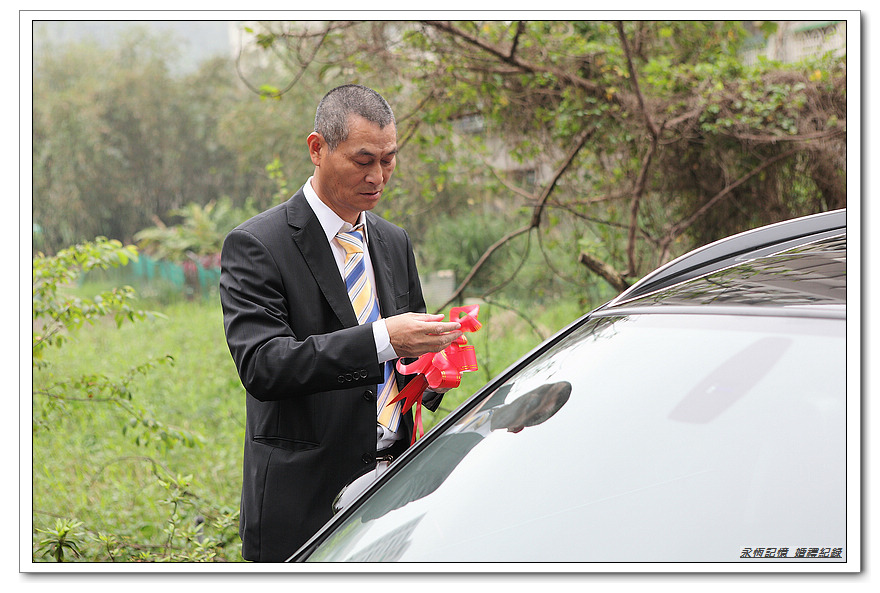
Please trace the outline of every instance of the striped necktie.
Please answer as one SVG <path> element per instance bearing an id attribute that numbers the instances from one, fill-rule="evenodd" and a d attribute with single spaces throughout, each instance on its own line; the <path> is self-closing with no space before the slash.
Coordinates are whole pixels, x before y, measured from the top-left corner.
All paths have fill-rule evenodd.
<path id="1" fill-rule="evenodd" d="M 361 224 L 348 231 L 337 233 L 336 239 L 346 252 L 343 273 L 346 287 L 359 324 L 371 323 L 381 318 L 377 299 L 367 275 L 364 260 L 364 241 Z M 393 369 L 393 362 L 389 361 L 384 364 L 384 382 L 378 387 L 377 408 L 377 421 L 394 432 L 398 430 L 400 419 L 400 401 L 392 405 L 386 404 L 397 396 L 398 392 Z"/>

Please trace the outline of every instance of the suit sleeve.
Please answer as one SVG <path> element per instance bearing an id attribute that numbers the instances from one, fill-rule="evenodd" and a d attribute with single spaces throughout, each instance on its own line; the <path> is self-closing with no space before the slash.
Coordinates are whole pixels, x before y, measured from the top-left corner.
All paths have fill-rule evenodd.
<path id="1" fill-rule="evenodd" d="M 246 230 L 239 229 L 231 232 L 224 242 L 221 258 L 220 294 L 227 342 L 243 385 L 250 394 L 262 401 L 286 399 L 300 395 L 345 388 L 374 385 L 382 380 L 371 326 L 362 325 L 314 335 L 297 336 L 294 331 L 295 324 L 289 317 L 294 310 L 308 316 L 320 297 L 317 291 L 312 302 L 290 303 L 276 259 L 259 239 Z"/>

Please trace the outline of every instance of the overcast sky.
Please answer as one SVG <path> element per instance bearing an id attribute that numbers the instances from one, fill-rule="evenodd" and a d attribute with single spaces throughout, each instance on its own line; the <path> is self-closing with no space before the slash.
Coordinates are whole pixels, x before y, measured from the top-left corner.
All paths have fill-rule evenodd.
<path id="1" fill-rule="evenodd" d="M 177 66 L 185 70 L 191 69 L 200 61 L 217 55 L 230 56 L 229 21 L 118 21 L 34 21 L 33 26 L 34 41 L 39 41 L 45 33 L 52 42 L 60 43 L 85 39 L 92 39 L 106 45 L 113 44 L 121 33 L 134 27 L 147 27 L 158 32 L 171 34 L 174 40 L 178 42 L 181 53 L 181 63 Z M 34 51 L 40 49 L 35 46 Z"/>

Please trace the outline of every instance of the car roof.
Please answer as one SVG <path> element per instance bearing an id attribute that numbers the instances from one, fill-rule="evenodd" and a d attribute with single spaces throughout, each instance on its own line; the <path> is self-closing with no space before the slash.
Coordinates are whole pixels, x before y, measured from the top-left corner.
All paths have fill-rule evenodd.
<path id="1" fill-rule="evenodd" d="M 599 309 L 594 314 L 623 314 L 638 308 L 641 312 L 662 307 L 662 311 L 714 312 L 845 318 L 846 304 L 846 230 L 845 209 L 790 221 L 742 233 L 691 252 L 653 273 Z"/>
<path id="2" fill-rule="evenodd" d="M 756 258 L 846 232 L 846 208 L 798 218 L 757 228 L 725 238 L 694 250 L 656 269 L 607 304 L 610 306 L 648 294 L 669 286 L 733 265 L 744 260 Z"/>

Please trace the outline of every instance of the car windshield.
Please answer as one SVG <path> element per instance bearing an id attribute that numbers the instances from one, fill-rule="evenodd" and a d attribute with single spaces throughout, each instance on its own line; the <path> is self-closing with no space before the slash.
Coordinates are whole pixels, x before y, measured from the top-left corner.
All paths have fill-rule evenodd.
<path id="1" fill-rule="evenodd" d="M 583 324 L 501 385 L 472 402 L 460 416 L 394 473 L 310 554 L 309 561 L 528 562 L 735 562 L 757 553 L 796 560 L 804 549 L 845 561 L 845 323 L 836 320 L 762 316 L 652 314 L 595 318 Z"/>

